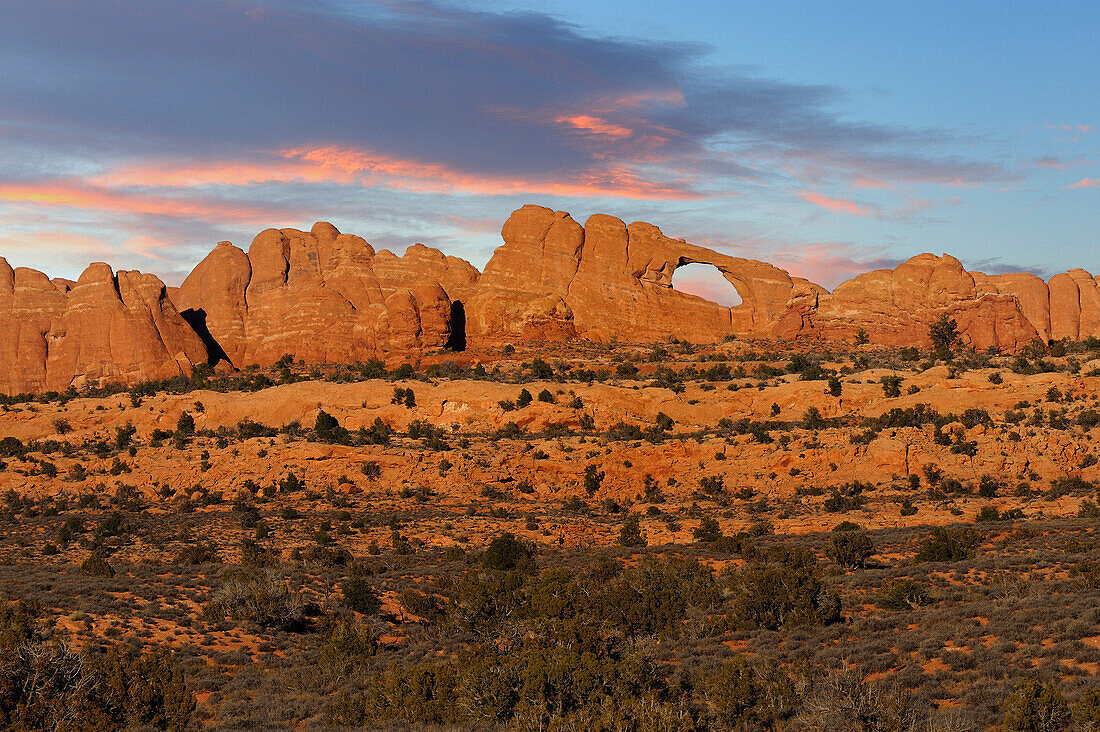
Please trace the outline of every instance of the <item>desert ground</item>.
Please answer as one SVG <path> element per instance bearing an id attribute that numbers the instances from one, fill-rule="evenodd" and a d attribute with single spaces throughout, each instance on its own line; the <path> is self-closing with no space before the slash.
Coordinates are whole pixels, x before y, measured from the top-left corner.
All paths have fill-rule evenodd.
<path id="1" fill-rule="evenodd" d="M 76 657 L 107 686 L 130 678 L 122 703 L 133 725 L 174 729 L 371 728 L 947 730 L 1100 728 L 1100 547 L 1097 542 L 1100 408 L 1100 341 L 1035 343 L 1021 355 L 961 350 L 944 359 L 913 348 L 730 339 L 716 344 L 527 344 L 428 356 L 414 366 L 304 364 L 289 355 L 271 368 L 197 369 L 191 377 L 120 387 L 4 398 L 0 411 L 0 492 L 4 492 L 0 592 L 9 601 L 0 624 L 24 648 L 55 649 L 21 662 L 38 673 Z M 19 712 L 63 728 L 45 685 Z M 1063 726 L 1009 726 L 1034 711 Z M 107 705 L 85 689 L 79 703 Z"/>

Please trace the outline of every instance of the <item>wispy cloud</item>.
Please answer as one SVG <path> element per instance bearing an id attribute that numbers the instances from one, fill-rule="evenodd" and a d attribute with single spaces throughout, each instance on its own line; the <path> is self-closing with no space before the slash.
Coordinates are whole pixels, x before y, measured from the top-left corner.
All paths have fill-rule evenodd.
<path id="1" fill-rule="evenodd" d="M 1086 188 L 1100 187 L 1100 178 L 1084 178 L 1066 187 L 1071 189 Z"/>
<path id="2" fill-rule="evenodd" d="M 864 217 L 871 215 L 871 211 L 866 207 L 861 206 L 848 198 L 834 198 L 817 192 L 807 191 L 802 191 L 797 194 L 802 199 L 816 206 L 832 212 L 844 213 Z"/>

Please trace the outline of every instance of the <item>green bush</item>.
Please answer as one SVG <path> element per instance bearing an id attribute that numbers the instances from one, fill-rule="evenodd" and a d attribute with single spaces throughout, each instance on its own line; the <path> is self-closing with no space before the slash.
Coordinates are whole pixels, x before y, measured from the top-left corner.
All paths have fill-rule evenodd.
<path id="1" fill-rule="evenodd" d="M 866 566 L 867 561 L 874 552 L 874 547 L 871 537 L 867 532 L 858 530 L 834 530 L 826 547 L 826 553 L 828 557 L 843 567 L 850 568 L 861 568 Z"/>
<path id="2" fill-rule="evenodd" d="M 1068 728 L 1070 719 L 1069 708 L 1060 690 L 1052 683 L 1045 686 L 1032 679 L 1025 679 L 1017 684 L 1004 703 L 1004 716 L 1001 727 L 1001 732 L 1060 732 Z"/>
<path id="3" fill-rule="evenodd" d="M 916 556 L 916 562 L 948 562 L 963 561 L 971 557 L 979 540 L 978 534 L 971 529 L 965 528 L 949 529 L 938 527 L 933 529 L 931 535 L 921 546 Z"/>
<path id="4" fill-rule="evenodd" d="M 115 570 L 103 555 L 96 553 L 92 553 L 81 565 L 80 570 L 80 574 L 84 576 L 95 577 L 115 577 Z"/>
<path id="5" fill-rule="evenodd" d="M 381 600 L 371 584 L 366 579 L 359 577 L 354 577 L 345 581 L 341 586 L 341 590 L 344 604 L 352 610 L 367 615 L 375 615 L 381 608 Z"/>
<path id="6" fill-rule="evenodd" d="M 532 548 L 509 532 L 505 532 L 491 540 L 481 561 L 481 566 L 485 569 L 501 571 L 509 571 L 513 570 L 528 571 L 534 569 L 534 558 Z"/>
<path id="7" fill-rule="evenodd" d="M 331 673 L 342 675 L 350 669 L 366 666 L 377 653 L 379 648 L 378 634 L 372 629 L 361 623 L 340 622 L 334 628 L 321 647 L 320 666 Z"/>
<path id="8" fill-rule="evenodd" d="M 901 610 L 912 609 L 922 605 L 929 604 L 931 600 L 924 586 L 918 581 L 911 579 L 897 579 L 889 582 L 880 587 L 876 594 L 877 604 L 884 609 L 891 610 Z"/>
<path id="9" fill-rule="evenodd" d="M 828 591 L 821 579 L 814 555 L 810 550 L 778 546 L 771 549 L 764 556 L 756 557 L 743 568 L 732 573 L 728 578 L 737 624 L 752 628 L 759 627 L 774 630 L 787 626 L 829 624 L 840 619 L 840 602 L 836 595 Z"/>
<path id="10" fill-rule="evenodd" d="M 618 542 L 620 546 L 635 548 L 647 546 L 647 539 L 642 533 L 640 527 L 640 517 L 635 514 L 631 514 L 625 519 L 620 529 L 618 536 Z"/>

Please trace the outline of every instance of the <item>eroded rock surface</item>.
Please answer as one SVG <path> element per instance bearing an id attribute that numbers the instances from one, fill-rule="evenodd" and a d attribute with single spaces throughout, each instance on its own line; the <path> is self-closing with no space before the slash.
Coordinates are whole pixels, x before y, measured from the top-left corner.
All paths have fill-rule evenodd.
<path id="1" fill-rule="evenodd" d="M 106 263 L 91 264 L 76 282 L 48 279 L 44 274 L 28 268 L 13 269 L 0 257 L 0 393 L 59 391 L 87 383 L 127 383 L 189 374 L 193 365 L 208 361 L 208 352 L 201 339 L 182 317 L 168 297 L 163 283 L 155 276 L 132 271 L 113 272 Z"/>
<path id="2" fill-rule="evenodd" d="M 582 225 L 563 212 L 529 204 L 512 213 L 501 229 L 502 242 L 482 273 L 467 262 L 417 243 L 399 257 L 322 222 L 308 231 L 269 228 L 256 236 L 246 252 L 228 242 L 220 242 L 177 289 L 169 290 L 155 277 L 94 264 L 75 282 L 49 278 L 33 269 L 13 269 L 0 257 L 0 392 L 55 390 L 90 381 L 133 381 L 187 373 L 191 365 L 209 360 L 236 367 L 271 364 L 286 354 L 307 362 L 412 361 L 441 348 L 483 347 L 518 341 L 558 341 L 577 337 L 601 342 L 718 341 L 728 336 L 851 341 L 862 329 L 875 344 L 927 346 L 929 325 L 945 314 L 957 320 L 961 341 L 978 349 L 993 347 L 1014 352 L 1033 340 L 1100 337 L 1100 279 L 1079 268 L 1046 281 L 1029 273 L 990 275 L 967 271 L 955 257 L 920 254 L 893 268 L 860 274 L 831 291 L 764 262 L 730 256 L 666 236 L 655 226 L 597 214 Z M 672 288 L 672 277 L 678 267 L 695 263 L 712 264 L 741 296 L 742 303 L 730 308 Z"/>

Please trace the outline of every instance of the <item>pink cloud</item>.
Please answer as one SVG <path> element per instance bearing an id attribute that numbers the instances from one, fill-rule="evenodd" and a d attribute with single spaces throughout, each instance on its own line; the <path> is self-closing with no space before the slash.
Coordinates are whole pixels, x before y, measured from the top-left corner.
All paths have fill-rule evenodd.
<path id="1" fill-rule="evenodd" d="M 1050 129 L 1065 131 L 1078 131 L 1087 134 L 1093 133 L 1094 129 L 1091 125 L 1083 124 L 1076 125 L 1068 124 L 1047 124 L 1046 126 Z"/>
<path id="2" fill-rule="evenodd" d="M 1083 179 L 1067 187 L 1071 189 L 1100 187 L 1100 178 L 1083 178 Z"/>
<path id="3" fill-rule="evenodd" d="M 858 188 L 880 189 L 893 188 L 893 184 L 874 178 L 857 175 L 852 181 L 852 185 Z"/>
<path id="4" fill-rule="evenodd" d="M 582 132 L 597 135 L 602 135 L 614 138 L 630 137 L 635 131 L 627 127 L 611 123 L 602 118 L 588 115 L 575 115 L 573 116 L 558 116 L 555 121 L 559 123 L 564 124 Z"/>
<path id="5" fill-rule="evenodd" d="M 463 171 L 446 165 L 386 155 L 367 149 L 330 146 L 281 149 L 268 161 L 214 161 L 179 164 L 168 161 L 126 167 L 97 176 L 92 180 L 99 185 L 115 187 L 188 187 L 206 185 L 242 186 L 263 183 L 335 183 L 347 185 L 378 186 L 397 190 L 433 193 L 457 192 L 483 195 L 528 194 L 580 197 L 618 197 L 640 199 L 692 199 L 700 197 L 683 180 L 655 181 L 623 165 L 609 164 L 569 180 L 492 176 Z"/>
<path id="6" fill-rule="evenodd" d="M 20 203 L 51 207 L 62 207 L 144 215 L 185 217 L 217 222 L 231 221 L 250 223 L 268 221 L 277 215 L 276 210 L 269 207 L 239 204 L 229 202 L 159 196 L 113 190 L 76 181 L 57 181 L 44 183 L 0 185 L 0 202 Z"/>
<path id="7" fill-rule="evenodd" d="M 858 205 L 854 201 L 844 198 L 834 198 L 816 192 L 802 191 L 798 193 L 800 198 L 810 203 L 830 211 L 850 214 L 863 217 L 871 215 L 869 210 Z"/>

